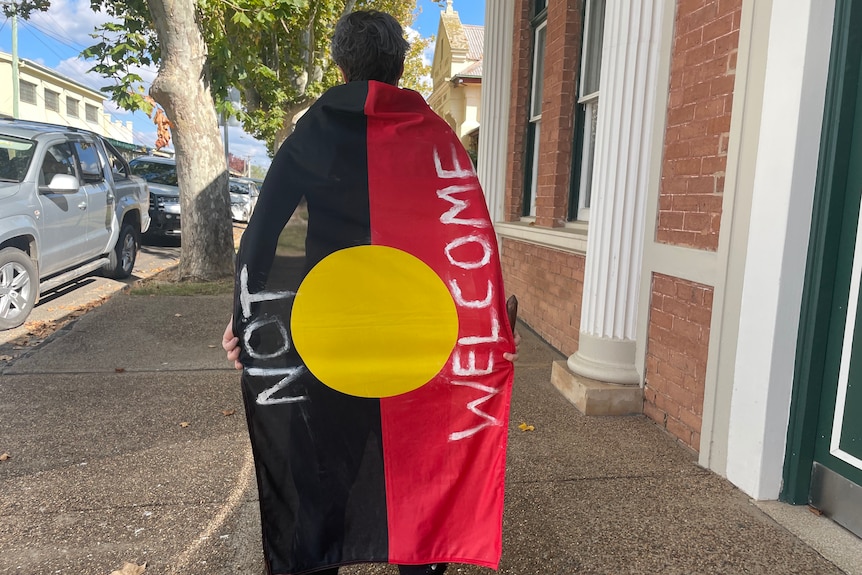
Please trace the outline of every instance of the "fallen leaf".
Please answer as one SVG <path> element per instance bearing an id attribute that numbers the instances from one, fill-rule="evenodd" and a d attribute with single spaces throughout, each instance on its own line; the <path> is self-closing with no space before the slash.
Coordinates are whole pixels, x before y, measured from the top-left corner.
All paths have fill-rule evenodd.
<path id="1" fill-rule="evenodd" d="M 115 570 L 109 575 L 141 575 L 145 572 L 146 568 L 146 563 L 139 565 L 132 563 L 126 562 L 120 570 Z"/>
<path id="2" fill-rule="evenodd" d="M 809 504 L 808 509 L 811 513 L 812 513 L 818 516 L 822 516 L 823 515 L 823 511 L 814 507 L 810 505 Z"/>
<path id="3" fill-rule="evenodd" d="M 534 425 L 529 425 L 525 423 L 521 423 L 518 428 L 522 431 L 534 431 L 535 429 Z"/>
<path id="4" fill-rule="evenodd" d="M 189 426 L 190 424 L 189 422 L 185 421 L 184 421 L 179 424 L 182 428 L 185 428 Z"/>
<path id="5" fill-rule="evenodd" d="M 125 373 L 126 369 L 124 368 L 115 368 L 115 372 L 118 373 Z"/>
<path id="6" fill-rule="evenodd" d="M 13 358 L 13 356 L 9 355 L 0 355 L 0 361 L 11 361 Z"/>
<path id="7" fill-rule="evenodd" d="M 222 410 L 222 414 L 225 416 L 230 416 L 232 415 L 237 411 L 232 409 L 230 410 Z"/>
<path id="8" fill-rule="evenodd" d="M 4 452 L 5 453 L 0 454 L 0 461 L 5 461 L 11 458 L 11 457 L 8 453 Z"/>

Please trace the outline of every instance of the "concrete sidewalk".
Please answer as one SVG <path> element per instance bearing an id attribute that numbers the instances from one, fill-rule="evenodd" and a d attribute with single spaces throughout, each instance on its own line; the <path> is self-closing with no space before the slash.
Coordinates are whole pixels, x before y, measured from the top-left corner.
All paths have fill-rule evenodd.
<path id="1" fill-rule="evenodd" d="M 28 353 L 0 367 L 0 452 L 11 456 L 0 464 L 0 574 L 108 574 L 128 562 L 147 565 L 145 574 L 258 575 L 263 574 L 255 486 L 237 373 L 225 362 L 219 341 L 231 308 L 231 296 L 134 296 L 121 293 Z M 768 515 L 725 480 L 697 466 L 695 458 L 645 417 L 589 418 L 580 415 L 549 383 L 551 362 L 563 358 L 524 327 L 512 405 L 503 557 L 500 572 L 507 575 L 765 573 L 829 574 L 862 573 L 859 540 L 806 511 L 816 531 L 849 555 L 840 568 Z M 394 574 L 392 566 L 365 565 L 342 570 L 353 575 Z M 469 566 L 451 566 L 449 573 L 477 575 L 492 571 Z M 774 514 L 798 512 L 778 505 Z M 535 431 L 520 431 L 521 422 L 535 426 Z"/>

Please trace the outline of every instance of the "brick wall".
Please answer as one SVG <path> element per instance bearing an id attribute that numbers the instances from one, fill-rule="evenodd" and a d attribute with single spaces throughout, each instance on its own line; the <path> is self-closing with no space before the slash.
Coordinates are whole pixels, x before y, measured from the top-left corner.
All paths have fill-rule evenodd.
<path id="1" fill-rule="evenodd" d="M 713 295 L 712 287 L 660 274 L 654 274 L 652 282 L 644 393 L 644 413 L 688 446 L 699 451 Z"/>
<path id="2" fill-rule="evenodd" d="M 716 251 L 718 244 L 728 138 L 730 123 L 742 0 L 679 0 L 677 4 L 667 117 L 656 238 L 659 242 Z"/>
<path id="3" fill-rule="evenodd" d="M 581 311 L 585 258 L 583 256 L 503 238 L 501 245 L 501 260 L 507 295 L 515 294 L 519 300 L 519 316 L 545 340 L 567 356 L 577 351 Z"/>
<path id="4" fill-rule="evenodd" d="M 550 227 L 563 225 L 568 211 L 569 182 L 571 178 L 577 72 L 579 67 L 581 26 L 580 15 L 580 0 L 562 0 L 548 3 L 541 126 L 539 142 L 539 168 L 536 197 L 536 225 Z M 522 214 L 525 175 L 531 161 L 527 156 L 527 133 L 531 87 L 533 30 L 530 22 L 533 0 L 516 0 L 514 24 L 512 94 L 509 118 L 508 167 L 506 179 L 507 194 L 505 208 L 507 221 L 517 221 Z"/>

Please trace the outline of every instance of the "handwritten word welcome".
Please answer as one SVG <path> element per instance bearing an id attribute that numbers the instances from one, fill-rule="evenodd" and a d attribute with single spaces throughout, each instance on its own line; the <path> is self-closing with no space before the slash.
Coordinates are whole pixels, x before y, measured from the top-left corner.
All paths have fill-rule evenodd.
<path id="1" fill-rule="evenodd" d="M 466 408 L 480 419 L 477 425 L 449 434 L 450 441 L 458 441 L 471 437 L 486 427 L 502 425 L 500 420 L 479 408 L 502 390 L 498 387 L 492 387 L 481 383 L 481 379 L 494 371 L 493 344 L 501 341 L 499 316 L 494 305 L 494 287 L 492 281 L 488 281 L 483 293 L 465 293 L 457 278 L 449 281 L 449 288 L 457 307 L 467 310 L 488 310 L 491 325 L 489 334 L 466 335 L 459 338 L 452 356 L 452 370 L 453 378 L 449 385 L 469 387 L 485 394 L 466 404 Z M 444 168 L 438 150 L 434 149 L 434 160 L 437 177 L 443 180 L 460 180 L 461 182 L 446 187 L 437 191 L 437 196 L 453 205 L 438 218 L 443 225 L 465 226 L 464 233 L 447 243 L 444 249 L 446 257 L 451 265 L 464 270 L 477 270 L 490 265 L 494 252 L 488 236 L 477 233 L 477 228 L 490 228 L 490 222 L 484 219 L 459 217 L 462 212 L 469 209 L 471 203 L 457 195 L 479 189 L 475 173 L 470 167 L 465 168 L 460 164 L 454 145 L 451 149 L 451 166 Z M 480 256 L 462 259 L 457 256 L 460 248 L 471 244 L 479 247 Z M 481 366 L 477 365 L 480 360 L 480 354 L 485 363 Z"/>

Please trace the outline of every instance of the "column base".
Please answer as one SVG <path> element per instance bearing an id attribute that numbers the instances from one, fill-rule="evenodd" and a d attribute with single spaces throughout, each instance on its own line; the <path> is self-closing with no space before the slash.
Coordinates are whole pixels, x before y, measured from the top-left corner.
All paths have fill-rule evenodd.
<path id="1" fill-rule="evenodd" d="M 569 357 L 567 363 L 569 370 L 578 375 L 599 381 L 623 385 L 641 385 L 640 376 L 635 368 L 636 344 L 633 340 L 621 339 L 603 338 L 581 331 L 579 338 L 579 349 Z"/>
<path id="2" fill-rule="evenodd" d="M 643 409 L 643 389 L 638 385 L 621 385 L 594 380 L 576 374 L 569 370 L 566 361 L 554 361 L 552 368 L 551 382 L 557 389 L 585 415 L 594 416 L 614 415 L 615 416 L 641 414 Z"/>

